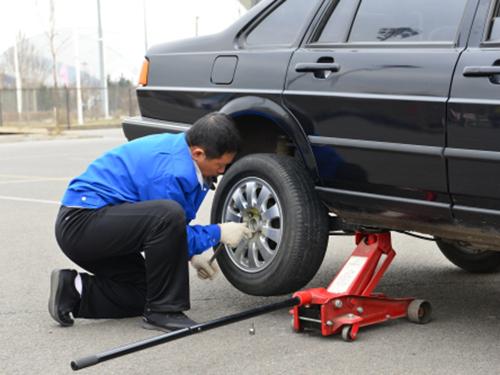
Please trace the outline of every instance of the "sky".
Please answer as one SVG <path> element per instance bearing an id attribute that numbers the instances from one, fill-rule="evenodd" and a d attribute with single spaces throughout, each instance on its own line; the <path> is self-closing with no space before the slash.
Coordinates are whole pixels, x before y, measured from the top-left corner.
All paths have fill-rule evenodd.
<path id="1" fill-rule="evenodd" d="M 112 53 L 117 61 L 107 72 L 113 76 L 121 74 L 135 80 L 143 60 L 145 48 L 144 7 L 146 10 L 148 46 L 158 43 L 195 36 L 196 18 L 198 16 L 198 35 L 205 35 L 223 30 L 245 12 L 238 0 L 101 0 L 101 16 L 103 28 L 103 38 L 106 48 L 106 53 Z M 41 36 L 49 29 L 49 0 L 0 0 L 0 13 L 2 17 L 0 24 L 0 55 L 13 45 L 17 33 L 22 32 L 26 37 Z M 95 41 L 97 55 L 97 0 L 54 0 L 56 28 L 70 35 L 75 29 L 79 36 L 79 40 Z M 91 51 L 81 51 L 82 55 Z M 73 43 L 71 39 L 64 43 Z M 73 51 L 72 47 L 65 50 Z"/>

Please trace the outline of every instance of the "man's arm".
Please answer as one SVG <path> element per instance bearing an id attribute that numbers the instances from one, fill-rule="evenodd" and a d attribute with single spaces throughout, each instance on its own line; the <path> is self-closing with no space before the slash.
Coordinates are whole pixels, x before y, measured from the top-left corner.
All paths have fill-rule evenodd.
<path id="1" fill-rule="evenodd" d="M 220 227 L 216 224 L 203 226 L 201 225 L 188 225 L 187 228 L 188 254 L 190 259 L 194 255 L 200 254 L 209 248 L 217 245 L 220 241 Z"/>

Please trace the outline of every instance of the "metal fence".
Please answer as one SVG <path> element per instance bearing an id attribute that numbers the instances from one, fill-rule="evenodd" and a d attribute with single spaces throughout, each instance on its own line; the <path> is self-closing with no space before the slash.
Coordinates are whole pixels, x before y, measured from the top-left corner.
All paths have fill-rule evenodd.
<path id="1" fill-rule="evenodd" d="M 15 89 L 0 89 L 0 126 L 7 127 L 57 127 L 64 129 L 79 127 L 77 100 L 77 88 L 56 88 L 46 87 L 48 88 L 23 89 L 19 92 Z M 81 89 L 81 105 L 83 121 L 83 125 L 116 124 L 121 122 L 121 117 L 138 115 L 138 109 L 136 95 L 134 86 L 108 86 L 108 116 L 105 115 L 104 98 L 104 88 L 86 87 Z"/>

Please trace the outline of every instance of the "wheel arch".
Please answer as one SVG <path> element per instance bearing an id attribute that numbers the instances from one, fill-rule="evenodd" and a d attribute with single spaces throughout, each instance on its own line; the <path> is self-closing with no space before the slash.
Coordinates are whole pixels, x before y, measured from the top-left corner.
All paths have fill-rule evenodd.
<path id="1" fill-rule="evenodd" d="M 313 180 L 318 182 L 319 176 L 315 158 L 307 136 L 297 119 L 287 110 L 271 99 L 254 96 L 245 96 L 233 100 L 222 107 L 219 111 L 232 117 L 235 121 L 244 141 L 238 158 L 255 153 L 269 153 L 295 155 L 295 149 Z"/>

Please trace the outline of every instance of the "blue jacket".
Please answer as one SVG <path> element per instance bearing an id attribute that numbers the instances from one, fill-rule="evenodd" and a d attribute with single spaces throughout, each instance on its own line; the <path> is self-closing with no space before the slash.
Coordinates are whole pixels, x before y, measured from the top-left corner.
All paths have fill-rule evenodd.
<path id="1" fill-rule="evenodd" d="M 196 173 L 196 169 L 184 134 L 158 134 L 137 139 L 120 146 L 106 153 L 90 164 L 85 172 L 71 181 L 61 203 L 66 206 L 95 209 L 108 205 L 116 205 L 127 202 L 131 203 L 141 201 L 165 199 L 176 201 L 184 208 L 187 224 L 194 219 L 199 208 L 208 191 L 208 186 L 200 184 Z M 220 229 L 217 224 L 204 226 L 198 225 L 187 225 L 187 234 L 189 258 L 204 251 L 210 247 L 215 246 L 220 240 Z"/>

